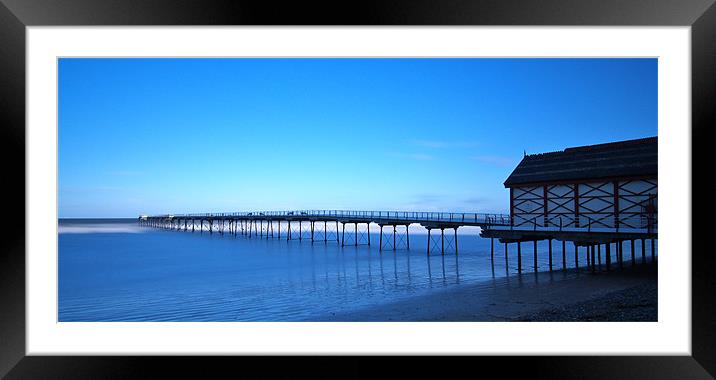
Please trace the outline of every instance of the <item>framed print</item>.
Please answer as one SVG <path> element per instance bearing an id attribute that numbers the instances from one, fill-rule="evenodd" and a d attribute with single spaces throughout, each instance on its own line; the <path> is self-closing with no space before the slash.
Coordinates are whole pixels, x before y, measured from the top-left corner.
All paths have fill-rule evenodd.
<path id="1" fill-rule="evenodd" d="M 0 372 L 10 377 L 127 377 L 140 366 L 154 377 L 167 367 L 208 367 L 195 359 L 149 358 L 158 355 L 341 355 L 352 376 L 368 375 L 371 367 L 359 357 L 370 355 L 469 355 L 488 366 L 508 366 L 530 376 L 599 378 L 623 375 L 659 377 L 708 377 L 714 373 L 711 258 L 703 248 L 704 212 L 691 213 L 695 201 L 709 205 L 697 170 L 705 165 L 705 131 L 712 108 L 716 9 L 710 1 L 595 4 L 588 2 L 456 2 L 438 6 L 425 2 L 359 3 L 351 13 L 321 3 L 278 7 L 256 2 L 150 3 L 4 1 L 1 9 L 4 123 L 9 201 L 1 280 L 3 301 Z M 205 357 L 212 369 L 234 365 L 231 360 Z"/>

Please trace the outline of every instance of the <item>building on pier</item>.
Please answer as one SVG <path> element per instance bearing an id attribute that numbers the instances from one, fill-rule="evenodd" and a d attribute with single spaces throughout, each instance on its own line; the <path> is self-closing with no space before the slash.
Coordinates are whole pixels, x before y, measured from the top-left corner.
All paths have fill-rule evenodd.
<path id="1" fill-rule="evenodd" d="M 563 230 L 571 231 L 655 233 L 657 229 L 657 137 L 570 148 L 556 152 L 526 155 L 505 181 L 504 186 L 510 190 L 510 207 L 511 227 L 515 229 Z"/>
<path id="2" fill-rule="evenodd" d="M 503 184 L 510 192 L 510 212 L 508 225 L 486 225 L 480 235 L 487 238 L 498 238 L 504 244 L 507 253 L 507 243 L 517 243 L 518 253 L 518 267 L 521 272 L 521 242 L 533 242 L 536 268 L 537 241 L 548 239 L 551 265 L 552 239 L 561 240 L 563 254 L 567 240 L 575 245 L 575 262 L 579 246 L 587 247 L 587 261 L 594 261 L 595 247 L 605 246 L 609 268 L 610 246 L 615 243 L 619 265 L 623 259 L 622 245 L 623 241 L 630 241 L 632 261 L 634 257 L 635 240 L 641 240 L 642 259 L 645 254 L 645 239 L 651 239 L 651 251 L 653 260 L 658 229 L 657 218 L 658 161 L 657 137 L 569 148 L 555 152 L 526 155 Z"/>

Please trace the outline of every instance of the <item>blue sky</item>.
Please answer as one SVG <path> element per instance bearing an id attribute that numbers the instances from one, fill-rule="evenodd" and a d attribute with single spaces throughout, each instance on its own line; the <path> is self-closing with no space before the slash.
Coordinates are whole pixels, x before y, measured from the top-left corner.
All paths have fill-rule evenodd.
<path id="1" fill-rule="evenodd" d="M 569 147 L 657 135 L 657 59 L 100 59 L 64 58 L 59 60 L 59 217 L 135 217 L 140 214 L 283 209 L 435 210 L 465 212 L 506 212 L 509 206 L 508 191 L 501 185 L 525 152 L 530 153 L 559 150 Z"/>

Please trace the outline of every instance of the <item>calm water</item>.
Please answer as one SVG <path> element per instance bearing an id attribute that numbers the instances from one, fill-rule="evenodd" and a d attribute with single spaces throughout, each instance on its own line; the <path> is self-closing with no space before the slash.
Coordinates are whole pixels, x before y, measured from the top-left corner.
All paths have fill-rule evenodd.
<path id="1" fill-rule="evenodd" d="M 447 243 L 449 253 L 426 255 L 427 236 L 411 229 L 410 249 L 386 250 L 379 252 L 377 228 L 371 227 L 371 248 L 366 245 L 340 247 L 335 241 L 312 243 L 308 241 L 251 238 L 240 236 L 158 230 L 138 226 L 134 220 L 61 220 L 59 224 L 59 321 L 293 321 L 317 319 L 333 313 L 341 313 L 391 302 L 441 289 L 485 282 L 516 273 L 516 246 L 510 245 L 510 264 L 506 267 L 503 245 L 495 243 L 495 260 L 492 266 L 490 258 L 490 240 L 478 237 L 476 230 L 461 229 L 458 237 L 460 253 L 455 256 L 453 242 Z M 533 271 L 532 243 L 522 245 L 523 271 Z M 548 270 L 547 242 L 539 242 L 539 271 Z M 553 266 L 562 267 L 561 243 L 554 241 Z M 574 249 L 567 245 L 567 267 L 574 267 Z M 346 226 L 347 243 L 353 243 L 352 228 Z M 581 248 L 580 266 L 586 266 L 585 249 Z M 629 257 L 629 244 L 625 242 L 625 258 Z M 637 257 L 640 258 L 640 246 L 637 242 Z M 335 240 L 335 231 L 328 234 Z"/>

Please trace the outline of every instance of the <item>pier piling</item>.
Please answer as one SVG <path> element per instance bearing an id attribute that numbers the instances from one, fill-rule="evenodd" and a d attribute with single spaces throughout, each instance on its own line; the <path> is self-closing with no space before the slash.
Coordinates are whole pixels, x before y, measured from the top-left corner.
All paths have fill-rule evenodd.
<path id="1" fill-rule="evenodd" d="M 506 241 L 504 244 L 504 249 L 505 263 L 506 269 L 508 266 L 508 244 Z"/>
<path id="2" fill-rule="evenodd" d="M 578 269 L 579 269 L 578 252 L 578 246 L 576 242 L 574 244 L 575 252 L 574 250 L 575 268 Z"/>
<path id="3" fill-rule="evenodd" d="M 634 266 L 635 264 L 635 249 L 634 245 L 635 241 L 633 238 L 631 241 L 630 239 L 630 247 L 631 261 L 631 265 Z"/>
<path id="4" fill-rule="evenodd" d="M 521 241 L 518 241 L 518 273 L 520 273 L 522 272 L 521 251 Z"/>
<path id="5" fill-rule="evenodd" d="M 494 238 L 490 238 L 491 246 L 491 261 L 494 265 Z"/>

